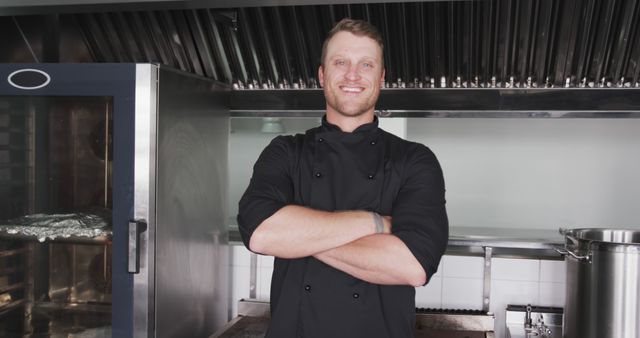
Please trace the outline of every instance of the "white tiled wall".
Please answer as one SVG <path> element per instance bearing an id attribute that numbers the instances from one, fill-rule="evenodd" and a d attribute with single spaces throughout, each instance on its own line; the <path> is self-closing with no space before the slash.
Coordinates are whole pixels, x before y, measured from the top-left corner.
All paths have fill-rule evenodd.
<path id="1" fill-rule="evenodd" d="M 273 271 L 273 266 L 274 258 L 270 256 L 266 256 L 258 255 L 257 265 L 258 269 L 257 270 L 257 299 L 267 301 L 270 299 L 270 293 L 271 279 Z"/>
<path id="2" fill-rule="evenodd" d="M 231 259 L 232 263 L 231 269 L 232 273 L 232 282 L 230 288 L 232 317 L 237 316 L 237 301 L 244 298 L 249 298 L 250 292 L 250 252 L 242 246 L 232 246 L 232 255 Z"/>
<path id="3" fill-rule="evenodd" d="M 490 311 L 495 313 L 496 337 L 504 338 L 504 330 L 505 310 L 508 304 L 529 304 L 543 306 L 563 306 L 565 290 L 565 265 L 563 261 L 554 261 L 531 259 L 519 259 L 493 258 L 491 269 L 491 290 Z M 484 261 L 483 257 L 459 256 L 444 256 L 438 270 L 426 286 L 416 288 L 416 306 L 427 308 L 469 309 L 482 310 L 482 302 L 484 271 Z M 233 273 L 232 294 L 232 315 L 237 316 L 237 300 L 249 297 L 250 253 L 243 246 L 234 246 L 232 269 Z M 256 294 L 258 299 L 268 301 L 271 276 L 273 269 L 273 257 L 258 256 L 257 265 L 257 290 Z"/>
<path id="4" fill-rule="evenodd" d="M 442 299 L 442 308 L 459 309 L 480 309 L 482 305 L 483 277 L 483 258 L 479 257 L 449 256 L 444 256 L 438 269 L 443 276 Z M 417 297 L 415 303 L 420 304 L 423 300 Z M 465 293 L 460 291 L 465 289 Z"/>
<path id="5" fill-rule="evenodd" d="M 442 278 L 440 272 L 439 274 L 434 275 L 426 286 L 418 288 L 416 288 L 416 306 L 424 308 L 442 308 L 442 295 L 443 283 Z"/>

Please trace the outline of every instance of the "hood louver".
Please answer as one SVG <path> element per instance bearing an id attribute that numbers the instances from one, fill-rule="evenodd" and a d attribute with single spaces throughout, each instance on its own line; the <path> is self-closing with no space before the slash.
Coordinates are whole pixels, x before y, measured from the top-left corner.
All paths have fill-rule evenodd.
<path id="1" fill-rule="evenodd" d="M 373 4 L 261 7 L 248 8 L 118 12 L 73 15 L 96 62 L 156 62 L 232 84 L 237 89 L 263 89 L 318 88 L 317 74 L 322 40 L 335 21 L 345 17 L 367 19 L 379 28 L 385 40 L 386 88 L 466 88 L 485 87 L 500 88 L 531 87 L 640 87 L 640 2 L 635 0 L 617 1 L 583 0 L 495 0 L 490 1 L 420 2 Z"/>

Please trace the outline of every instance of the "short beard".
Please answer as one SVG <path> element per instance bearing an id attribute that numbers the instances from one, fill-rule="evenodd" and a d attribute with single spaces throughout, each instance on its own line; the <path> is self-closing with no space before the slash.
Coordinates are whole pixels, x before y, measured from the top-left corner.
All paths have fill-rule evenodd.
<path id="1" fill-rule="evenodd" d="M 369 100 L 362 104 L 357 110 L 353 112 L 349 112 L 345 107 L 340 105 L 337 101 L 338 101 L 335 96 L 325 94 L 326 96 L 327 105 L 334 109 L 338 113 L 343 116 L 348 117 L 358 117 L 365 114 L 370 111 L 374 109 L 379 96 L 379 94 L 373 97 Z"/>
<path id="2" fill-rule="evenodd" d="M 358 110 L 354 112 L 346 111 L 348 110 L 343 107 L 339 107 L 341 106 L 336 107 L 332 106 L 332 108 L 341 115 L 347 117 L 357 117 L 365 114 L 371 110 L 372 106 L 368 106 L 363 109 L 358 109 Z"/>

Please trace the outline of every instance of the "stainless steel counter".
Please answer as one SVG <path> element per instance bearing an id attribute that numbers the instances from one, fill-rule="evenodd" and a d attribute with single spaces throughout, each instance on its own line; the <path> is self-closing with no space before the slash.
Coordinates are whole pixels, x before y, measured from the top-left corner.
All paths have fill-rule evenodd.
<path id="1" fill-rule="evenodd" d="M 494 338 L 494 315 L 471 310 L 469 313 L 440 311 L 429 311 L 429 309 L 416 309 L 416 325 L 414 333 L 414 338 Z M 267 330 L 270 318 L 269 309 L 269 303 L 250 299 L 238 301 L 238 316 L 208 338 L 263 338 Z"/>
<path id="2" fill-rule="evenodd" d="M 563 256 L 554 250 L 563 246 L 563 238 L 558 230 L 544 229 L 534 229 L 492 228 L 486 227 L 450 227 L 450 235 L 446 255 L 480 256 L 484 258 L 483 281 L 483 311 L 488 312 L 491 295 L 491 271 L 492 259 L 496 257 L 505 258 L 542 259 L 551 260 L 564 260 Z M 257 258 L 253 253 L 250 265 L 250 296 L 255 299 L 257 282 Z M 229 242 L 238 245 L 242 245 L 238 230 L 231 227 Z"/>
<path id="3" fill-rule="evenodd" d="M 563 237 L 558 230 L 544 229 L 491 228 L 489 227 L 450 227 L 450 232 L 449 241 L 446 254 L 459 255 L 486 256 L 486 248 L 491 248 L 491 257 L 530 258 L 551 259 L 562 260 L 564 258 L 553 249 L 563 246 Z"/>
<path id="4" fill-rule="evenodd" d="M 451 255 L 486 256 L 486 248 L 491 248 L 491 257 L 530 258 L 563 260 L 562 256 L 557 253 L 554 248 L 563 246 L 563 238 L 557 230 L 545 229 L 527 229 L 480 227 L 461 227 L 451 226 L 449 240 L 446 254 Z M 242 245 L 237 227 L 231 225 L 229 235 L 230 245 Z"/>

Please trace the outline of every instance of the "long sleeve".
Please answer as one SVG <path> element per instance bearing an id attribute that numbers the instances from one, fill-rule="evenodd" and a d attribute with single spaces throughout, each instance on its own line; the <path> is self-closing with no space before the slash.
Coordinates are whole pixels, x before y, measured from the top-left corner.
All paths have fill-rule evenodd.
<path id="1" fill-rule="evenodd" d="M 415 143 L 416 148 L 409 152 L 405 170 L 404 180 L 393 207 L 392 214 L 393 223 L 392 233 L 402 240 L 423 267 L 427 275 L 427 280 L 436 272 L 440 259 L 446 248 L 448 241 L 448 220 L 445 205 L 445 190 L 443 174 L 438 161 L 429 148 Z"/>
<path id="2" fill-rule="evenodd" d="M 237 219 L 240 232 L 244 244 L 248 249 L 251 237 L 256 228 L 266 219 L 283 207 L 293 202 L 293 189 L 290 172 L 291 157 L 290 146 L 292 137 L 278 136 L 264 149 L 254 166 L 253 174 L 248 187 L 239 202 L 239 212 Z"/>

